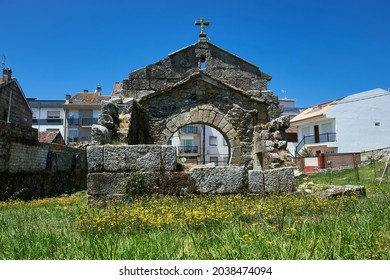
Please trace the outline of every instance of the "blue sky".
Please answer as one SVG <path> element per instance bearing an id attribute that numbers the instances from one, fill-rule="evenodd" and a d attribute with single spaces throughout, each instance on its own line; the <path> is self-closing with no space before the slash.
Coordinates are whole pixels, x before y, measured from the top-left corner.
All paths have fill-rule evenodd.
<path id="1" fill-rule="evenodd" d="M 70 0 L 65 1 L 43 0 L 0 0 L 0 10 L 2 31 L 0 37 L 0 54 L 6 55 L 6 66 L 12 68 L 14 77 L 18 79 L 27 97 L 35 97 L 41 99 L 64 99 L 66 94 L 72 95 L 85 89 L 94 90 L 97 84 L 101 84 L 103 94 L 109 95 L 115 82 L 123 80 L 132 71 L 165 58 L 170 53 L 197 42 L 199 29 L 193 22 L 203 17 L 211 23 L 206 32 L 212 43 L 251 62 L 273 77 L 268 86 L 277 96 L 295 99 L 298 107 L 309 106 L 374 88 L 390 88 L 390 0 L 363 1 L 359 0 L 299 0 L 291 1 L 285 0 L 195 1 L 157 0 L 139 1 L 112 0 L 108 1 Z"/>

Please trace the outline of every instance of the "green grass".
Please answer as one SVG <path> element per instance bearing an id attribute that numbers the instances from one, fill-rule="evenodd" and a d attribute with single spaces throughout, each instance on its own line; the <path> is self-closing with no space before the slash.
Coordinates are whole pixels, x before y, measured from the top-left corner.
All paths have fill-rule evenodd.
<path id="1" fill-rule="evenodd" d="M 280 259 L 316 260 L 321 259 L 390 259 L 390 184 L 387 180 L 379 187 L 376 178 L 380 175 L 379 166 L 376 177 L 372 165 L 359 169 L 359 183 L 354 169 L 330 174 L 317 174 L 304 179 L 316 183 L 337 185 L 344 184 L 361 184 L 367 187 L 367 198 L 346 197 L 329 200 L 316 199 L 311 196 L 295 197 L 291 195 L 262 197 L 253 195 L 186 197 L 150 197 L 137 199 L 128 205 L 116 204 L 104 209 L 87 209 L 86 204 L 86 193 L 82 192 L 69 196 L 23 202 L 0 202 L 0 259 L 52 259 L 56 260 L 67 259 Z"/>

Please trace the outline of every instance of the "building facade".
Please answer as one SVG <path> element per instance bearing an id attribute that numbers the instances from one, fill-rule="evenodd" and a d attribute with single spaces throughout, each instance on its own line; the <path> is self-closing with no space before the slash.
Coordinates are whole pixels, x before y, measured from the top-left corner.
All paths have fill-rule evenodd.
<path id="1" fill-rule="evenodd" d="M 67 95 L 66 100 L 63 106 L 65 119 L 64 124 L 64 138 L 66 143 L 88 143 L 91 139 L 91 129 L 93 124 L 97 124 L 101 108 L 101 101 L 110 99 L 110 96 L 101 96 L 101 88 L 99 85 L 93 93 L 86 90 L 73 96 Z"/>
<path id="2" fill-rule="evenodd" d="M 55 132 L 59 131 L 63 138 L 65 134 L 64 127 L 65 113 L 63 107 L 65 100 L 40 100 L 33 98 L 28 98 L 27 100 L 31 108 L 33 113 L 32 120 L 32 127 L 38 129 L 39 132 Z"/>
<path id="3" fill-rule="evenodd" d="M 196 124 L 191 124 L 183 127 L 176 132 L 168 143 L 169 144 L 177 147 L 178 155 L 183 163 L 187 163 L 202 164 L 213 163 L 217 166 L 224 166 L 228 164 L 229 156 L 229 148 L 226 140 L 218 130 L 206 125 Z"/>
<path id="4" fill-rule="evenodd" d="M 298 143 L 295 150 L 297 154 L 302 154 L 302 151 L 309 150 L 314 154 L 345 153 L 351 153 L 367 151 L 389 147 L 390 145 L 390 119 L 389 108 L 386 104 L 390 104 L 390 92 L 383 89 L 375 89 L 355 94 L 336 100 L 314 106 L 307 109 L 295 117 L 291 121 L 291 125 L 296 126 L 298 130 Z"/>
<path id="5" fill-rule="evenodd" d="M 31 127 L 32 123 L 32 112 L 28 104 L 27 100 L 23 91 L 21 87 L 16 79 L 12 77 L 12 70 L 8 68 L 3 68 L 2 75 L 0 78 L 0 119 L 8 123 L 13 123 L 29 127 Z"/>

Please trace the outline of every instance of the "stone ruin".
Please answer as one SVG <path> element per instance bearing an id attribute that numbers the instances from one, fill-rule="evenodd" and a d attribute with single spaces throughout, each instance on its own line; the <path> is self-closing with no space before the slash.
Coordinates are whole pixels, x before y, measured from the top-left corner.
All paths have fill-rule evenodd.
<path id="1" fill-rule="evenodd" d="M 222 49 L 200 37 L 198 42 L 171 54 L 167 58 L 130 73 L 128 78 L 116 86 L 116 92 L 110 101 L 103 101 L 98 123 L 92 127 L 92 146 L 87 147 L 88 175 L 87 189 L 90 202 L 103 202 L 108 199 L 125 197 L 134 183 L 134 170 L 140 172 L 151 192 L 182 195 L 192 193 L 196 194 L 213 193 L 224 194 L 249 192 L 262 194 L 277 192 L 291 192 L 294 188 L 293 168 L 289 166 L 286 150 L 285 130 L 289 127 L 289 117 L 282 116 L 277 97 L 267 89 L 267 84 L 272 78 L 256 66 Z M 177 163 L 177 151 L 175 146 L 167 146 L 167 142 L 178 129 L 190 124 L 204 124 L 215 128 L 224 136 L 229 148 L 229 165 L 219 167 L 195 166 L 189 170 Z"/>

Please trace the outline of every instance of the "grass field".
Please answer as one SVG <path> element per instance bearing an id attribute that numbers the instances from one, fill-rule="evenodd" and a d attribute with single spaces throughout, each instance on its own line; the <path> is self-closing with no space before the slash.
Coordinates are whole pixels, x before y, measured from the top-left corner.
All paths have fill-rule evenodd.
<path id="1" fill-rule="evenodd" d="M 373 175 L 372 165 L 360 169 L 358 178 L 355 170 L 314 175 L 304 179 L 318 184 L 356 184 L 357 177 L 367 189 L 367 198 L 347 197 L 328 200 L 319 199 L 309 196 L 276 195 L 261 197 L 255 195 L 203 196 L 176 197 L 170 196 L 155 196 L 138 198 L 127 204 L 113 204 L 104 209 L 88 209 L 86 205 L 86 193 L 82 192 L 67 196 L 29 201 L 0 202 L 0 259 L 38 259 L 50 259 L 54 260 L 71 259 L 185 259 L 189 260 L 202 259 L 286 259 L 312 260 L 325 259 L 390 259 L 390 183 L 386 181 L 379 187 Z"/>

